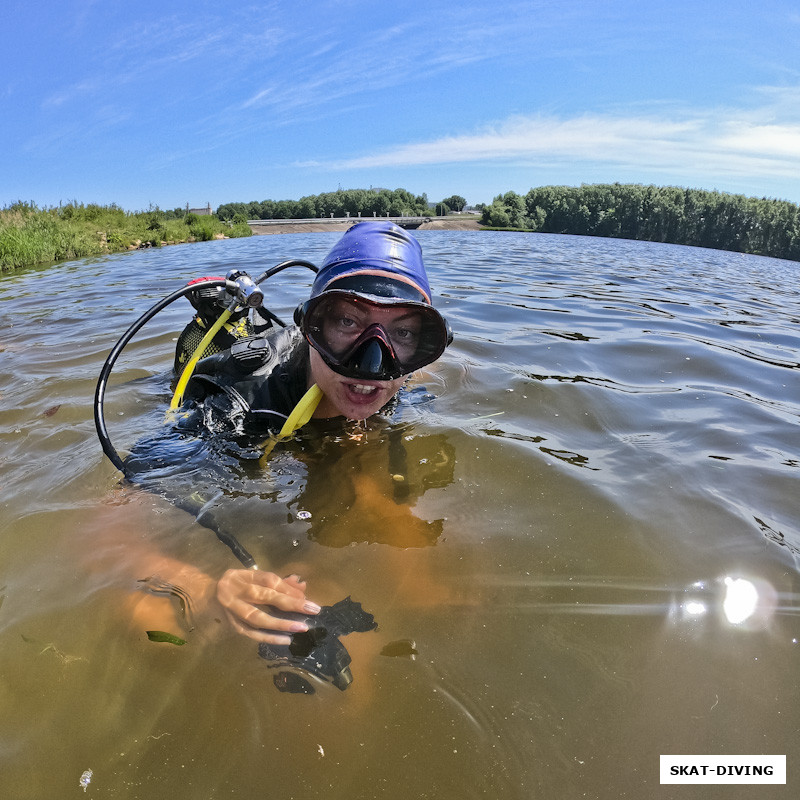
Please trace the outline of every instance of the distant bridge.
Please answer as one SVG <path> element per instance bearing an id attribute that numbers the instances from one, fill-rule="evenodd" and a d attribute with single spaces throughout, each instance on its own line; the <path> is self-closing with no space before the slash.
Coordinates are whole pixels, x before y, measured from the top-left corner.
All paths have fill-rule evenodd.
<path id="1" fill-rule="evenodd" d="M 247 224 L 252 227 L 279 225 L 310 225 L 329 224 L 356 223 L 361 221 L 378 220 L 390 221 L 403 228 L 414 229 L 425 223 L 437 218 L 432 216 L 411 216 L 391 217 L 387 216 L 361 217 L 347 216 L 349 217 L 328 217 L 297 219 L 263 219 L 248 220 Z"/>

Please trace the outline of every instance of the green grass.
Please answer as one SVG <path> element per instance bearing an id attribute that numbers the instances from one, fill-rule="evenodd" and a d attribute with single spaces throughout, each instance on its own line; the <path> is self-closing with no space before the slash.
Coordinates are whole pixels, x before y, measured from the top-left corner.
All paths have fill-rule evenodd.
<path id="1" fill-rule="evenodd" d="M 26 266 L 123 251 L 149 245 L 159 247 L 166 244 L 211 240 L 223 236 L 232 238 L 252 235 L 247 224 L 233 224 L 221 221 L 215 216 L 199 216 L 178 210 L 167 212 L 154 208 L 141 212 L 127 212 L 115 205 L 105 206 L 73 202 L 54 208 L 40 209 L 33 204 L 19 202 L 0 210 L 0 271 L 7 272 Z"/>

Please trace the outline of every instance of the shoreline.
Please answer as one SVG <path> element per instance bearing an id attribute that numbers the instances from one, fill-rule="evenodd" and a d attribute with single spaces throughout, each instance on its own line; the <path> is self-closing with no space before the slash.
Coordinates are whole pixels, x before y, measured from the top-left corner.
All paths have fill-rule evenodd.
<path id="1" fill-rule="evenodd" d="M 347 219 L 334 219 L 327 221 L 288 221 L 284 223 L 271 221 L 267 224 L 255 225 L 248 223 L 253 235 L 265 235 L 295 233 L 322 232 L 343 232 L 359 221 L 368 221 L 373 218 L 349 218 Z M 483 230 L 484 226 L 479 223 L 478 218 L 452 217 L 454 218 L 433 218 L 427 222 L 423 222 L 410 230 Z"/>
<path id="2" fill-rule="evenodd" d="M 54 264 L 69 260 L 98 257 L 118 253 L 135 251 L 152 247 L 156 248 L 212 240 L 234 238 L 217 231 L 207 238 L 194 238 L 190 229 L 187 238 L 146 238 L 147 231 L 137 230 L 131 236 L 131 231 L 123 231 L 124 237 L 116 230 L 111 231 L 116 235 L 119 244 L 111 246 L 108 233 L 98 228 L 95 222 L 78 232 L 83 236 L 82 247 L 66 252 L 59 251 L 53 243 L 46 241 L 43 246 L 43 252 L 32 257 L 17 259 L 0 263 L 0 276 L 5 277 L 25 268 Z M 252 235 L 263 235 L 320 232 L 343 233 L 359 220 L 358 218 L 323 220 L 273 221 L 260 225 L 247 225 Z M 487 230 L 479 222 L 477 217 L 464 217 L 454 216 L 447 218 L 430 218 L 409 230 Z M 89 229 L 97 232 L 92 234 Z"/>

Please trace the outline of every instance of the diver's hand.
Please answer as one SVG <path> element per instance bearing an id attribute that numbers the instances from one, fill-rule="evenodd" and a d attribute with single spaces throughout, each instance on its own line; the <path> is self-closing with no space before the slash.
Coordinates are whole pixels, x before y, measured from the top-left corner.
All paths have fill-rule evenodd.
<path id="1" fill-rule="evenodd" d="M 308 630 L 304 623 L 282 619 L 271 615 L 262 606 L 272 606 L 283 611 L 297 613 L 305 616 L 319 613 L 320 607 L 305 598 L 306 583 L 293 574 L 284 580 L 272 572 L 244 569 L 231 569 L 224 574 L 217 584 L 217 597 L 234 629 L 238 632 L 256 641 L 288 646 L 292 633 Z"/>

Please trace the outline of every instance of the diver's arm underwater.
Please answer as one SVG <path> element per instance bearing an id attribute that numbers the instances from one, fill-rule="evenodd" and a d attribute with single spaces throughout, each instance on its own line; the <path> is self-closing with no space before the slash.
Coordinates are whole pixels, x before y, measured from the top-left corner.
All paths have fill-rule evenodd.
<path id="1" fill-rule="evenodd" d="M 97 511 L 79 534 L 84 543 L 76 543 L 76 551 L 84 554 L 86 569 L 105 587 L 114 588 L 112 605 L 121 604 L 120 611 L 136 631 L 168 631 L 182 636 L 193 630 L 203 631 L 203 638 L 222 633 L 221 621 L 238 633 L 245 634 L 259 643 L 286 644 L 295 630 L 284 617 L 253 617 L 253 611 L 276 609 L 293 613 L 304 619 L 315 613 L 316 605 L 307 601 L 305 584 L 296 574 L 283 578 L 265 570 L 225 570 L 230 558 L 223 548 L 200 543 L 191 562 L 184 558 L 186 540 L 192 535 L 192 521 L 145 491 L 129 487 L 113 494 Z M 263 628 L 251 630 L 247 616 Z"/>
<path id="2" fill-rule="evenodd" d="M 306 616 L 317 613 L 319 606 L 307 601 L 304 583 L 294 575 L 284 579 L 273 572 L 258 568 L 253 557 L 229 530 L 224 519 L 217 518 L 216 501 L 226 494 L 217 489 L 216 481 L 223 479 L 227 465 L 222 459 L 224 455 L 211 448 L 207 439 L 188 435 L 183 429 L 166 428 L 138 441 L 124 462 L 125 474 L 128 483 L 162 498 L 175 507 L 187 512 L 195 523 L 214 532 L 243 565 L 241 569 L 227 569 L 218 581 L 198 567 L 168 556 L 155 546 L 147 546 L 147 536 L 132 537 L 126 556 L 134 561 L 139 582 L 145 576 L 157 576 L 159 582 L 178 586 L 199 604 L 207 607 L 219 602 L 223 615 L 235 630 L 261 643 L 286 644 L 287 634 L 299 631 L 284 619 L 272 617 L 267 611 L 269 607 Z M 160 613 L 155 602 L 139 597 L 136 605 L 138 618 Z M 202 485 L 211 480 L 210 499 L 203 496 Z M 150 585 L 145 581 L 138 587 L 147 591 Z M 219 555 L 224 557 L 226 551 L 220 548 Z M 261 567 L 266 566 L 263 553 Z"/>

